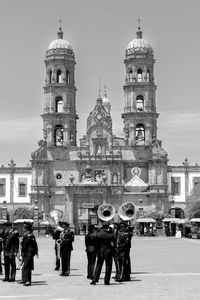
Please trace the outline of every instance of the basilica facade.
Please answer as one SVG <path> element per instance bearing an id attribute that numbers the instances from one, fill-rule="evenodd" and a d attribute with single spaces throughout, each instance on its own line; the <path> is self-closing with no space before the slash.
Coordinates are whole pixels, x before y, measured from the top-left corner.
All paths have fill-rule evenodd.
<path id="1" fill-rule="evenodd" d="M 83 223 L 96 222 L 98 207 L 104 203 L 111 203 L 115 209 L 115 220 L 118 216 L 118 210 L 124 203 L 131 202 L 134 206 L 134 218 L 136 219 L 146 213 L 155 212 L 168 212 L 170 205 L 168 197 L 168 162 L 167 153 L 162 147 L 162 143 L 157 136 L 157 120 L 159 115 L 156 109 L 156 86 L 154 78 L 154 66 L 155 62 L 153 49 L 147 40 L 143 38 L 143 34 L 139 26 L 135 37 L 126 48 L 124 61 L 125 69 L 125 82 L 121 83 L 124 91 L 124 108 L 122 112 L 123 126 L 122 130 L 124 134 L 123 138 L 115 136 L 112 129 L 113 121 L 111 117 L 111 105 L 105 90 L 103 97 L 99 94 L 94 108 L 88 115 L 85 134 L 77 144 L 77 124 L 78 116 L 76 110 L 75 57 L 72 46 L 63 37 L 63 31 L 60 27 L 56 39 L 49 44 L 45 59 L 46 77 L 44 89 L 44 106 L 42 115 L 43 123 L 43 139 L 38 142 L 38 149 L 31 154 L 32 173 L 31 202 L 37 201 L 39 208 L 47 213 L 54 208 L 62 211 L 64 218 L 77 228 Z"/>

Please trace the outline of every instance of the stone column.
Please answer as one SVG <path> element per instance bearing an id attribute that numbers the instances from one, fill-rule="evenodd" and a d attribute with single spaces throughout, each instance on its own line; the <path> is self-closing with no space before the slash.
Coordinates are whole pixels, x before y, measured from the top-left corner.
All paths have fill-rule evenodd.
<path id="1" fill-rule="evenodd" d="M 38 205 L 38 200 L 35 200 L 34 207 L 34 233 L 37 237 L 39 234 L 39 218 L 38 214 L 39 210 Z"/>

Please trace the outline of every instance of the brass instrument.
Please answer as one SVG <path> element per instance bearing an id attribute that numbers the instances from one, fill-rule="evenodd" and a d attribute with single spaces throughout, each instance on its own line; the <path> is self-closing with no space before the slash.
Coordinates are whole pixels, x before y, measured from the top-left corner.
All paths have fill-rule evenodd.
<path id="1" fill-rule="evenodd" d="M 119 207 L 118 214 L 120 218 L 124 221 L 129 221 L 134 218 L 135 208 L 134 204 L 131 202 L 126 202 L 124 203 Z"/>
<path id="2" fill-rule="evenodd" d="M 97 214 L 99 218 L 100 219 L 104 221 L 109 221 L 114 217 L 115 213 L 115 209 L 111 204 L 107 203 L 103 203 L 98 209 Z"/>

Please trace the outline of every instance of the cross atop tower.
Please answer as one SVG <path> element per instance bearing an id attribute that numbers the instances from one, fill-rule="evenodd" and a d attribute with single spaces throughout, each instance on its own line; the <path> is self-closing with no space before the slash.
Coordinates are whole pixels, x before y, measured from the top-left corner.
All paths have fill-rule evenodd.
<path id="1" fill-rule="evenodd" d="M 60 17 L 59 22 L 59 29 L 62 30 L 62 19 Z"/>
<path id="2" fill-rule="evenodd" d="M 140 25 L 141 27 L 141 20 L 139 16 L 137 20 L 138 22 L 138 30 L 142 29 L 141 28 Z"/>

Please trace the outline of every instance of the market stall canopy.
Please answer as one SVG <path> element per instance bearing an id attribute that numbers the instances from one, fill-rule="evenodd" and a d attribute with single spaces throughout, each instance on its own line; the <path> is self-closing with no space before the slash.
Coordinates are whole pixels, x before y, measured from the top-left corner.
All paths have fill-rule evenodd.
<path id="1" fill-rule="evenodd" d="M 178 218 L 166 218 L 161 221 L 163 222 L 168 222 L 177 223 L 180 221 L 178 220 L 182 220 Z"/>
<path id="2" fill-rule="evenodd" d="M 17 219 L 13 222 L 16 223 L 34 223 L 34 220 L 32 219 Z"/>
<path id="3" fill-rule="evenodd" d="M 1 219 L 0 220 L 0 224 L 3 224 L 9 222 L 7 220 Z"/>
<path id="4" fill-rule="evenodd" d="M 189 219 L 184 218 L 182 219 L 178 219 L 177 222 L 178 224 L 182 224 L 189 223 Z"/>
<path id="5" fill-rule="evenodd" d="M 138 223 L 157 223 L 155 222 L 157 221 L 152 218 L 140 218 L 135 221 Z"/>
<path id="6" fill-rule="evenodd" d="M 200 218 L 194 218 L 190 219 L 190 222 L 199 222 L 200 224 Z"/>

